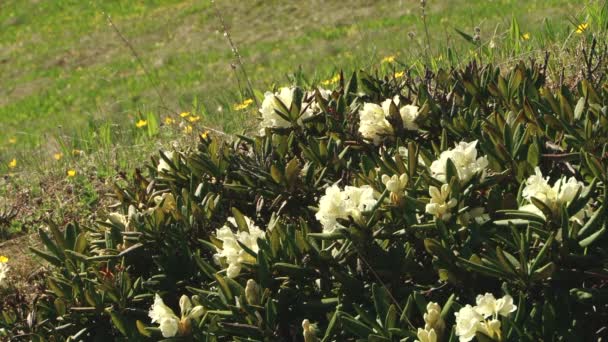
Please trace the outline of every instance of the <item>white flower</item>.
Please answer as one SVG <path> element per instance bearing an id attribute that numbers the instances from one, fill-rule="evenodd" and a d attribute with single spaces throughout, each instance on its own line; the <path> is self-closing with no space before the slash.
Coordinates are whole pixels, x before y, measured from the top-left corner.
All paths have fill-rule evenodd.
<path id="1" fill-rule="evenodd" d="M 478 330 L 480 332 L 484 334 L 493 339 L 498 336 L 498 340 L 500 340 L 501 330 L 501 322 L 497 319 L 490 319 L 492 320 L 487 320 L 479 323 Z"/>
<path id="2" fill-rule="evenodd" d="M 470 341 L 474 338 L 477 331 L 480 323 L 484 319 L 472 306 L 468 304 L 455 313 L 456 321 L 455 333 L 459 338 L 459 342 L 466 342 Z"/>
<path id="3" fill-rule="evenodd" d="M 450 191 L 451 191 L 448 184 L 443 184 L 440 189 L 431 185 L 429 189 L 429 194 L 431 197 L 430 203 L 426 205 L 426 212 L 437 217 L 439 219 L 444 220 L 448 220 L 451 216 L 450 209 L 457 205 L 456 199 L 449 199 Z"/>
<path id="4" fill-rule="evenodd" d="M 321 111 L 320 107 L 315 99 L 315 90 L 306 93 L 305 99 L 311 99 L 307 102 L 302 103 L 302 108 L 306 108 L 305 112 L 302 114 L 301 119 L 304 119 L 313 116 Z M 331 96 L 332 92 L 333 91 L 325 89 L 318 86 L 318 90 L 322 98 L 329 100 Z"/>
<path id="5" fill-rule="evenodd" d="M 364 138 L 372 140 L 377 146 L 384 137 L 391 134 L 395 131 L 386 117 L 390 117 L 390 107 L 392 101 L 399 109 L 400 100 L 398 95 L 391 99 L 387 99 L 382 102 L 381 106 L 371 103 L 364 103 L 363 109 L 359 111 L 360 124 L 359 131 Z M 403 123 L 403 128 L 409 130 L 418 130 L 419 128 L 415 122 L 418 115 L 418 107 L 413 105 L 405 105 L 398 110 Z"/>
<path id="6" fill-rule="evenodd" d="M 225 258 L 226 263 L 229 265 L 227 269 L 227 277 L 233 278 L 239 275 L 243 263 L 255 263 L 257 259 L 241 247 L 238 242 L 244 245 L 256 254 L 259 250 L 257 242 L 258 238 L 265 239 L 265 232 L 253 224 L 253 222 L 247 217 L 245 217 L 249 232 L 240 231 L 235 234 L 230 227 L 226 225 L 216 231 L 216 237 L 223 242 L 222 248 L 217 248 L 216 258 L 219 259 Z M 227 220 L 236 226 L 235 218 L 231 217 Z"/>
<path id="7" fill-rule="evenodd" d="M 304 341 L 307 342 L 316 342 L 317 340 L 316 334 L 316 330 L 313 324 L 312 325 L 308 319 L 304 319 L 302 323 Z"/>
<path id="8" fill-rule="evenodd" d="M 343 193 L 337 185 L 333 185 L 325 190 L 325 195 L 320 198 L 317 212 L 315 215 L 316 219 L 322 224 L 324 231 L 330 233 L 335 230 L 337 223 L 336 219 L 344 217 L 346 210 L 346 205 Z"/>
<path id="9" fill-rule="evenodd" d="M 10 269 L 8 265 L 8 258 L 3 256 L 0 256 L 0 287 L 5 287 L 8 285 L 7 282 L 8 273 Z"/>
<path id="10" fill-rule="evenodd" d="M 322 225 L 324 232 L 329 233 L 333 232 L 338 227 L 337 218 L 346 219 L 350 216 L 358 222 L 361 218 L 361 213 L 369 210 L 375 205 L 376 201 L 374 197 L 374 192 L 372 188 L 368 186 L 357 187 L 347 186 L 342 192 L 336 184 L 326 189 L 326 194 L 319 199 L 319 208 L 315 216 Z"/>
<path id="11" fill-rule="evenodd" d="M 496 319 L 500 315 L 506 317 L 511 313 L 515 311 L 518 307 L 513 304 L 513 299 L 510 295 L 506 295 L 501 298 L 497 300 L 491 293 L 487 293 L 484 295 L 478 295 L 476 299 L 476 305 L 475 310 L 485 318 L 492 317 Z"/>
<path id="12" fill-rule="evenodd" d="M 291 122 L 286 120 L 277 113 L 277 111 L 284 112 L 284 110 L 280 104 L 279 101 L 289 110 L 291 109 L 294 95 L 295 87 L 281 87 L 277 93 L 267 92 L 266 93 L 260 109 L 259 110 L 262 116 L 262 120 L 260 124 L 259 134 L 263 136 L 265 135 L 265 128 L 286 128 L 292 126 Z M 303 102 L 302 107 L 303 111 L 297 121 L 299 125 L 302 124 L 302 120 L 310 117 L 319 112 L 320 108 L 314 98 L 314 91 L 306 93 L 304 97 L 306 99 L 310 98 L 309 102 Z M 332 92 L 322 88 L 318 88 L 319 92 L 324 99 L 329 99 Z"/>
<path id="13" fill-rule="evenodd" d="M 393 133 L 393 129 L 387 119 L 384 111 L 381 106 L 371 103 L 365 103 L 362 110 L 359 111 L 359 117 L 360 121 L 359 132 L 366 139 L 372 140 L 375 145 L 379 145 L 384 137 Z"/>
<path id="14" fill-rule="evenodd" d="M 172 337 L 176 335 L 178 331 L 179 327 L 179 319 L 169 307 L 165 305 L 161 297 L 156 293 L 154 302 L 149 312 L 149 317 L 152 319 L 152 323 L 158 323 L 163 337 Z"/>
<path id="15" fill-rule="evenodd" d="M 403 124 L 403 128 L 409 130 L 418 130 L 419 128 L 415 122 L 418 115 L 418 107 L 413 105 L 405 105 L 398 110 Z M 390 110 L 391 100 L 399 109 L 400 102 L 399 96 L 394 96 L 394 99 L 386 99 L 384 102 L 383 100 L 382 107 L 386 117 L 390 116 Z"/>
<path id="16" fill-rule="evenodd" d="M 159 160 L 159 162 L 157 168 L 157 172 L 159 173 L 164 172 L 172 170 L 171 169 L 170 165 L 161 157 Z M 173 159 L 173 152 L 171 151 L 167 151 L 169 152 L 163 152 L 166 157 L 171 160 Z"/>
<path id="17" fill-rule="evenodd" d="M 381 179 L 383 184 L 386 186 L 386 189 L 393 193 L 400 195 L 404 193 L 408 180 L 408 176 L 404 173 L 405 174 L 389 176 L 387 175 L 382 175 Z"/>
<path id="18" fill-rule="evenodd" d="M 149 316 L 152 320 L 152 323 L 158 323 L 163 337 L 173 337 L 181 330 L 182 335 L 187 332 L 185 330 L 188 325 L 188 320 L 200 318 L 204 312 L 203 306 L 198 306 L 192 307 L 192 301 L 185 295 L 181 295 L 179 302 L 181 317 L 181 319 L 176 316 L 172 309 L 165 305 L 161 297 L 156 293 L 154 302 L 149 312 Z"/>
<path id="19" fill-rule="evenodd" d="M 434 329 L 440 334 L 443 330 L 445 326 L 444 321 L 441 316 L 441 306 L 437 303 L 433 302 L 429 302 L 426 309 L 426 313 L 424 313 L 423 317 L 425 324 L 424 330 L 430 331 Z"/>
<path id="20" fill-rule="evenodd" d="M 488 163 L 487 158 L 484 156 L 477 158 L 477 153 L 476 146 L 478 141 L 476 140 L 470 143 L 460 142 L 453 149 L 445 151 L 441 153 L 439 159 L 434 161 L 430 167 L 432 176 L 440 181 L 446 183 L 450 181 L 446 179 L 447 175 L 447 171 L 446 167 L 448 158 L 450 159 L 456 168 L 460 181 L 466 183 L 478 173 L 482 173 L 482 178 Z"/>
<path id="21" fill-rule="evenodd" d="M 584 187 L 584 183 L 577 181 L 573 176 L 566 180 L 565 177 L 558 179 L 553 186 L 549 186 L 549 178 L 544 178 L 540 169 L 536 166 L 535 173 L 526 180 L 526 185 L 522 192 L 522 197 L 528 201 L 529 203 L 519 208 L 519 210 L 530 212 L 538 215 L 544 218 L 545 214 L 532 203 L 532 198 L 536 198 L 548 206 L 553 212 L 557 212 L 562 204 L 569 205 L 574 199 L 577 193 Z M 584 207 L 570 219 L 580 223 L 585 214 Z"/>
<path id="22" fill-rule="evenodd" d="M 283 112 L 282 107 L 278 101 L 282 102 L 288 110 L 291 106 L 293 97 L 293 92 L 294 88 L 283 87 L 276 93 L 266 92 L 260 109 L 259 110 L 262 116 L 262 120 L 260 123 L 260 135 L 265 135 L 265 127 L 274 128 L 281 128 L 290 127 L 291 123 L 276 113 L 277 110 Z"/>
<path id="23" fill-rule="evenodd" d="M 418 342 L 437 342 L 437 335 L 434 329 L 427 330 L 420 328 L 418 328 L 417 332 Z"/>

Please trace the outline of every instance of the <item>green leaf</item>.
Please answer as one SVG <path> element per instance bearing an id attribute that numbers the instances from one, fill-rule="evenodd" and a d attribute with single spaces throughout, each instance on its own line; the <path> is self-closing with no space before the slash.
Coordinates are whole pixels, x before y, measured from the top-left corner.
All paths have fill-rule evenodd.
<path id="1" fill-rule="evenodd" d="M 139 320 L 136 321 L 136 326 L 140 334 L 146 337 L 151 337 L 151 333 L 148 331 L 146 326 Z"/>
<path id="2" fill-rule="evenodd" d="M 38 256 L 55 266 L 59 267 L 62 265 L 62 261 L 58 258 L 55 256 L 47 252 L 38 249 L 34 247 L 29 247 L 30 251 L 31 251 Z"/>
<path id="3" fill-rule="evenodd" d="M 109 311 L 113 323 L 116 328 L 120 331 L 123 336 L 129 336 L 128 332 L 124 318 L 118 313 L 114 311 Z"/>
<path id="4" fill-rule="evenodd" d="M 336 310 L 332 316 L 332 317 L 325 331 L 324 338 L 323 336 L 322 342 L 328 342 L 331 338 L 334 332 L 334 331 L 338 326 L 337 322 L 340 318 L 340 311 Z"/>
<path id="5" fill-rule="evenodd" d="M 580 241 L 579 244 L 581 247 L 585 248 L 592 244 L 606 232 L 606 225 L 601 229 L 592 234 L 586 238 Z"/>
<path id="6" fill-rule="evenodd" d="M 74 251 L 78 253 L 84 253 L 85 250 L 87 246 L 87 238 L 86 234 L 87 233 L 81 232 L 77 237 L 73 247 Z"/>
<path id="7" fill-rule="evenodd" d="M 249 228 L 246 221 L 244 216 L 237 208 L 233 207 L 231 209 L 232 213 L 237 225 L 238 230 L 244 232 L 249 232 Z"/>
<path id="8" fill-rule="evenodd" d="M 386 289 L 382 286 L 374 283 L 372 286 L 372 293 L 375 309 L 378 316 L 383 318 L 386 317 L 391 303 L 390 304 L 389 294 Z"/>
<path id="9" fill-rule="evenodd" d="M 366 338 L 374 332 L 373 329 L 362 323 L 352 318 L 345 315 L 341 315 L 340 320 L 342 326 L 346 331 L 355 335 L 361 338 Z"/>

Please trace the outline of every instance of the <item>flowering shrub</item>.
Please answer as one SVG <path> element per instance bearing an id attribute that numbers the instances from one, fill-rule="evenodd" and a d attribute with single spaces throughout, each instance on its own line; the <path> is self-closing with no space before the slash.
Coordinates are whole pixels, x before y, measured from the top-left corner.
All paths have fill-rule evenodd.
<path id="1" fill-rule="evenodd" d="M 245 340 L 268 341 L 506 341 L 595 340 L 606 337 L 608 316 L 606 207 L 608 87 L 596 79 L 583 79 L 572 88 L 547 86 L 543 65 L 518 63 L 511 71 L 472 64 L 462 70 L 440 71 L 421 80 L 406 76 L 380 78 L 361 72 L 347 79 L 342 75 L 333 91 L 292 87 L 266 94 L 261 106 L 260 131 L 226 140 L 202 135 L 197 146 L 188 150 L 162 152 L 127 185 L 116 186 L 115 203 L 94 227 L 67 226 L 63 231 L 53 225 L 39 233 L 45 247 L 31 250 L 53 266 L 44 296 L 40 297 L 29 321 L 18 328 L 37 339 L 157 340 L 163 338 L 203 341 Z"/>

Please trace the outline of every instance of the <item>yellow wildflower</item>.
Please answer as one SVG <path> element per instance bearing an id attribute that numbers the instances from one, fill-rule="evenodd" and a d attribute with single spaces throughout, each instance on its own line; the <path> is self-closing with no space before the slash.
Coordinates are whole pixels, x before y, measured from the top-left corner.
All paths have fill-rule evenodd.
<path id="1" fill-rule="evenodd" d="M 67 175 L 68 177 L 72 177 L 76 176 L 76 170 L 71 169 L 67 171 Z"/>
<path id="2" fill-rule="evenodd" d="M 8 139 L 8 142 L 11 144 L 15 144 L 17 141 L 18 140 L 14 137 L 12 137 Z"/>
<path id="3" fill-rule="evenodd" d="M 189 116 L 191 114 L 188 112 L 182 112 L 180 115 L 180 117 L 185 118 Z"/>
<path id="4" fill-rule="evenodd" d="M 12 169 L 16 167 L 17 165 L 17 161 L 16 159 L 12 159 L 8 164 L 8 167 Z"/>
<path id="5" fill-rule="evenodd" d="M 579 34 L 583 33 L 588 27 L 589 26 L 588 23 L 582 23 L 578 25 L 576 30 L 575 32 Z"/>
<path id="6" fill-rule="evenodd" d="M 60 153 L 55 153 L 53 156 L 54 159 L 58 161 L 62 159 L 63 157 L 63 153 L 58 152 Z"/>
<path id="7" fill-rule="evenodd" d="M 323 85 L 328 85 L 337 83 L 340 79 L 340 75 L 338 74 L 329 79 L 325 80 L 320 83 Z"/>
<path id="8" fill-rule="evenodd" d="M 403 77 L 405 73 L 403 72 L 405 71 L 401 71 L 399 72 L 395 72 L 394 74 L 394 78 L 399 78 Z"/>
<path id="9" fill-rule="evenodd" d="M 522 33 L 521 38 L 523 40 L 529 40 L 530 38 L 530 34 L 527 32 L 523 34 Z"/>
<path id="10" fill-rule="evenodd" d="M 387 56 L 382 59 L 382 63 L 393 63 L 395 61 L 396 57 L 395 55 L 389 55 L 391 56 Z"/>
<path id="11" fill-rule="evenodd" d="M 200 116 L 190 116 L 188 119 L 189 121 L 193 123 L 198 121 L 200 120 Z"/>
<path id="12" fill-rule="evenodd" d="M 206 140 L 208 137 L 209 132 L 207 131 L 205 131 L 201 133 L 200 136 L 203 140 Z"/>
<path id="13" fill-rule="evenodd" d="M 145 120 L 140 119 L 140 120 L 136 122 L 136 126 L 137 128 L 141 128 L 147 126 L 147 121 Z"/>
<path id="14" fill-rule="evenodd" d="M 194 128 L 190 125 L 188 125 L 184 127 L 184 132 L 185 134 L 189 134 L 192 133 L 193 129 Z"/>
<path id="15" fill-rule="evenodd" d="M 1 255 L 0 256 L 0 263 L 7 263 L 9 260 L 9 258 L 5 256 Z"/>
<path id="16" fill-rule="evenodd" d="M 174 120 L 170 117 L 166 117 L 164 121 L 166 125 L 170 125 L 174 123 Z"/>
<path id="17" fill-rule="evenodd" d="M 251 99 L 247 99 L 242 102 L 242 103 L 234 105 L 234 110 L 241 110 L 245 109 L 251 105 L 254 101 Z"/>

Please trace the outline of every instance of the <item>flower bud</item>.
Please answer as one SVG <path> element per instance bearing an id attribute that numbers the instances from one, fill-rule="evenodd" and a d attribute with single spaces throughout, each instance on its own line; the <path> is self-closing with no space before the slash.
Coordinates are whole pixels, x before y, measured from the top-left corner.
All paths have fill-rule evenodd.
<path id="1" fill-rule="evenodd" d="M 186 336 L 190 335 L 192 331 L 192 327 L 191 320 L 189 317 L 184 317 L 186 318 L 181 319 L 178 326 L 178 334 L 181 336 Z"/>
<path id="2" fill-rule="evenodd" d="M 318 340 L 315 333 L 316 332 L 314 326 L 310 323 L 308 319 L 304 319 L 302 323 L 304 341 L 307 342 L 314 342 L 318 341 Z"/>
<path id="3" fill-rule="evenodd" d="M 260 288 L 257 283 L 253 279 L 249 279 L 247 282 L 245 290 L 246 299 L 248 304 L 253 305 L 259 305 L 260 303 Z"/>

